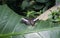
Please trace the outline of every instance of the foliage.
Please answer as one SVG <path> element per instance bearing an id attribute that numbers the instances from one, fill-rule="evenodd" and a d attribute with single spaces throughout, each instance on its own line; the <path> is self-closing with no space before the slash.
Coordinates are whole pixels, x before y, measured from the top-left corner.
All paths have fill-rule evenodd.
<path id="1" fill-rule="evenodd" d="M 27 11 L 27 16 L 25 17 L 31 18 L 35 18 L 42 13 L 41 9 L 39 12 L 31 11 Z"/>
<path id="2" fill-rule="evenodd" d="M 6 5 L 0 5 L 0 38 L 6 38 L 4 37 L 9 38 L 20 38 L 19 34 L 20 35 L 23 35 L 27 33 L 37 32 L 47 30 L 55 30 L 60 29 L 60 24 L 58 23 L 54 23 L 49 20 L 45 21 L 37 21 L 35 25 L 36 26 L 31 27 L 33 26 L 27 25 L 26 25 L 20 22 L 22 17 L 22 16 L 19 15 L 14 12 Z M 7 10 L 8 10 L 8 11 L 7 12 Z M 16 36 L 15 37 L 15 35 L 16 35 Z"/>
<path id="3" fill-rule="evenodd" d="M 50 33 L 51 35 L 50 35 L 51 37 L 48 38 L 60 38 L 60 31 L 57 32 L 55 31 L 54 30 L 60 30 L 60 23 L 54 23 L 51 20 L 46 20 L 46 21 L 38 21 L 36 22 L 35 26 L 32 27 L 31 25 L 25 25 L 25 24 L 21 23 L 21 18 L 23 17 L 21 15 L 16 14 L 16 12 L 9 8 L 14 8 L 14 10 L 17 10 L 17 8 L 16 7 L 19 7 L 20 4 L 19 5 L 14 6 L 16 4 L 16 2 L 13 2 L 11 1 L 11 2 L 8 1 L 7 4 L 5 4 L 3 3 L 3 5 L 0 5 L 0 38 L 24 38 L 23 35 L 28 33 L 33 33 L 33 32 L 40 32 L 40 31 L 51 30 L 52 31 L 53 30 L 54 32 Z M 32 11 L 27 11 L 27 17 L 29 17 L 30 15 L 33 14 L 33 17 L 35 13 L 32 12 L 35 12 L 33 9 Z M 46 3 L 47 5 L 46 8 L 50 5 Z M 44 1 L 46 0 L 43 1 L 43 0 L 41 0 L 41 2 L 44 2 L 45 3 Z M 19 9 L 18 8 L 19 12 L 21 11 L 19 9 L 21 9 L 19 8 Z M 38 2 L 40 2 L 40 0 L 37 0 Z M 40 12 L 36 12 L 37 13 L 40 14 Z M 43 5 L 44 8 L 44 5 Z M 51 36 L 54 35 L 54 36 Z M 10 4 L 8 5 L 8 4 Z M 9 5 L 11 5 L 9 6 Z M 17 3 L 18 4 L 18 3 Z M 23 6 L 23 5 L 22 6 Z M 14 8 L 15 7 L 15 8 Z M 36 8 L 36 7 L 35 7 Z M 23 8 L 24 9 L 24 8 Z M 39 10 L 40 11 L 40 10 Z"/>
<path id="4" fill-rule="evenodd" d="M 25 17 L 27 13 L 27 9 L 28 11 L 31 10 L 36 12 L 34 13 L 40 12 L 38 11 L 43 10 L 43 13 L 45 9 L 46 10 L 54 5 L 55 5 L 55 0 L 4 0 L 0 3 L 5 4 L 6 3 L 9 7 L 17 13 L 21 15 L 25 15 Z"/>
<path id="5" fill-rule="evenodd" d="M 56 8 L 59 10 L 57 11 L 52 11 L 52 21 L 56 22 L 60 22 L 60 8 Z"/>

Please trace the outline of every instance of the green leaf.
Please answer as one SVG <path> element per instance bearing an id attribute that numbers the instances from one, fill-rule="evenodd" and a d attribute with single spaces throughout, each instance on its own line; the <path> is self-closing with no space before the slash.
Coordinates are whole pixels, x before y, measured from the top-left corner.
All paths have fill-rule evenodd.
<path id="1" fill-rule="evenodd" d="M 48 30 L 55 30 L 60 29 L 60 24 L 58 23 L 53 23 L 49 20 L 45 21 L 37 21 L 35 25 L 36 26 L 26 25 L 23 23 L 21 23 L 21 18 L 23 17 L 19 15 L 13 11 L 6 5 L 0 5 L 0 38 L 19 38 L 21 37 L 16 35 L 23 35 L 21 36 L 22 38 L 24 34 L 29 33 L 38 32 Z"/>
<path id="2" fill-rule="evenodd" d="M 24 2 L 23 0 L 21 7 L 23 10 L 30 5 L 29 4 L 26 0 Z"/>

